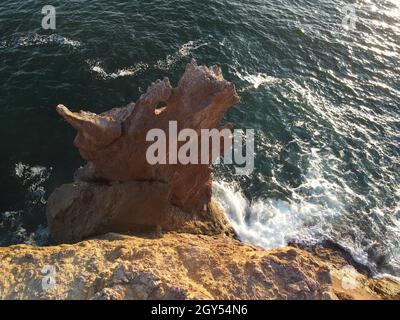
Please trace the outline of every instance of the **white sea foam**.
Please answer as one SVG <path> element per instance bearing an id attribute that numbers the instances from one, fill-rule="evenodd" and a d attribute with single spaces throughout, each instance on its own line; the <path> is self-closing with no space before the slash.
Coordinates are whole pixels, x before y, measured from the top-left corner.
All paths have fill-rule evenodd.
<path id="1" fill-rule="evenodd" d="M 0 212 L 0 227 L 1 241 L 13 243 L 21 243 L 21 242 L 34 245 L 44 245 L 48 242 L 49 236 L 49 232 L 47 227 L 40 224 L 34 232 L 26 228 L 26 223 L 23 218 L 25 214 L 29 214 L 34 207 L 43 208 L 46 203 L 44 183 L 49 179 L 52 168 L 48 168 L 43 166 L 25 164 L 21 162 L 16 162 L 14 169 L 14 177 L 26 188 L 28 197 L 26 197 L 27 210 L 12 211 Z"/>
<path id="2" fill-rule="evenodd" d="M 45 191 L 43 184 L 49 179 L 52 168 L 48 168 L 41 166 L 31 166 L 19 162 L 15 164 L 15 176 L 21 180 L 23 185 L 27 187 L 28 191 L 32 197 L 31 201 L 33 205 L 41 201 L 42 204 L 46 204 L 46 201 L 44 197 Z"/>
<path id="3" fill-rule="evenodd" d="M 80 47 L 81 45 L 80 41 L 73 40 L 63 36 L 55 34 L 47 35 L 32 34 L 30 35 L 22 36 L 16 39 L 12 40 L 3 40 L 0 44 L 0 48 L 13 47 L 28 47 L 41 45 L 52 44 L 56 44 L 68 46 L 74 48 Z"/>
<path id="4" fill-rule="evenodd" d="M 144 63 L 138 63 L 133 66 L 125 68 L 119 69 L 117 71 L 109 73 L 105 71 L 101 65 L 100 61 L 87 60 L 89 61 L 86 61 L 90 67 L 90 71 L 97 73 L 101 78 L 106 79 L 115 79 L 121 77 L 132 76 L 144 71 L 148 68 L 148 65 Z"/>
<path id="5" fill-rule="evenodd" d="M 276 248 L 285 246 L 291 243 L 304 243 L 311 246 L 324 240 L 331 240 L 336 242 L 353 255 L 354 259 L 360 263 L 367 266 L 371 266 L 363 247 L 356 243 L 352 243 L 345 240 L 339 241 L 333 238 L 333 234 L 326 227 L 330 225 L 327 216 L 341 213 L 327 209 L 322 206 L 305 201 L 295 202 L 289 202 L 275 199 L 257 200 L 251 203 L 236 186 L 222 181 L 213 183 L 213 192 L 214 196 L 224 209 L 228 216 L 228 218 L 239 237 L 243 241 L 266 248 Z"/>
<path id="6" fill-rule="evenodd" d="M 208 45 L 208 43 L 201 40 L 197 40 L 195 41 L 190 41 L 182 45 L 175 53 L 167 55 L 165 59 L 159 60 L 156 62 L 155 67 L 156 67 L 162 70 L 167 70 L 177 63 L 182 59 L 191 55 L 193 51 L 194 51 L 204 46 Z"/>
<path id="7" fill-rule="evenodd" d="M 240 72 L 236 70 L 235 75 L 240 79 L 249 83 L 252 87 L 256 89 L 263 85 L 271 85 L 279 82 L 281 80 L 280 79 L 270 76 L 264 73 L 251 74 L 247 73 L 240 73 Z"/>
<path id="8" fill-rule="evenodd" d="M 40 224 L 34 232 L 28 232 L 24 226 L 22 216 L 24 215 L 24 211 L 7 211 L 0 213 L 0 230 L 3 238 L 7 241 L 23 243 L 33 245 L 43 245 L 47 244 L 50 236 L 48 228 Z"/>
<path id="9" fill-rule="evenodd" d="M 149 65 L 141 62 L 127 68 L 119 69 L 114 72 L 107 72 L 102 66 L 101 61 L 91 60 L 86 60 L 89 66 L 91 71 L 98 74 L 101 78 L 106 79 L 115 79 L 121 77 L 132 76 L 144 71 L 148 69 Z M 193 51 L 199 48 L 207 45 L 207 43 L 202 41 L 189 41 L 181 46 L 174 54 L 167 55 L 165 59 L 158 60 L 153 67 L 163 70 L 167 70 L 177 63 L 182 59 L 191 55 Z"/>
<path id="10" fill-rule="evenodd" d="M 8 47 L 8 42 L 5 40 L 1 41 L 0 42 L 0 49 Z"/>
<path id="11" fill-rule="evenodd" d="M 271 248 L 285 246 L 287 243 L 295 238 L 296 234 L 301 227 L 302 221 L 300 217 L 292 209 L 289 203 L 274 200 L 264 201 L 259 200 L 251 204 L 245 197 L 240 189 L 225 182 L 215 182 L 213 185 L 214 196 L 224 208 L 233 227 L 241 240 L 267 248 Z"/>
<path id="12" fill-rule="evenodd" d="M 312 149 L 310 153 L 310 164 L 303 183 L 299 187 L 291 189 L 290 200 L 286 201 L 278 199 L 260 199 L 248 200 L 237 184 L 220 180 L 213 183 L 213 195 L 223 207 L 233 227 L 242 241 L 268 248 L 282 247 L 291 242 L 314 244 L 324 240 L 330 240 L 338 244 L 352 254 L 353 258 L 360 263 L 376 271 L 374 261 L 369 255 L 372 249 L 378 255 L 386 256 L 391 266 L 398 269 L 400 253 L 396 248 L 396 236 L 400 231 L 399 225 L 395 223 L 391 226 L 386 223 L 385 246 L 376 247 L 376 243 L 368 237 L 368 229 L 364 230 L 354 222 L 354 217 L 346 210 L 353 202 L 362 200 L 362 195 L 355 193 L 346 183 L 345 179 L 333 182 L 324 176 L 327 166 L 334 170 L 339 160 L 330 155 L 328 163 L 319 149 Z M 363 213 L 374 219 L 383 219 L 382 210 L 375 208 L 377 212 L 369 213 Z M 372 228 L 376 228 L 375 232 L 379 234 L 379 229 L 372 224 L 376 223 L 371 219 Z"/>

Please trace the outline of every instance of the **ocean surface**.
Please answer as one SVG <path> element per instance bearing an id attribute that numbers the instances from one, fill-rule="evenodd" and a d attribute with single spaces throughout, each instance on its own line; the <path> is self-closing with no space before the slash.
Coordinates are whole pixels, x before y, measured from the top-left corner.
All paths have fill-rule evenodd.
<path id="1" fill-rule="evenodd" d="M 291 242 L 313 243 L 330 240 L 347 250 L 359 262 L 369 267 L 374 273 L 400 276 L 400 1 L 359 1 L 354 2 L 355 26 L 351 25 L 344 7 L 352 2 L 332 0 L 289 0 L 115 1 L 47 1 L 57 9 L 56 30 L 44 30 L 41 26 L 43 1 L 29 0 L 19 1 L 1 0 L 0 5 L 0 134 L 1 140 L 0 183 L 0 246 L 19 243 L 48 244 L 49 237 L 45 216 L 46 199 L 55 187 L 72 180 L 74 170 L 84 163 L 73 145 L 75 133 L 55 112 L 55 105 L 62 103 L 76 111 L 82 109 L 100 112 L 135 101 L 153 80 L 167 76 L 175 84 L 192 58 L 203 64 L 219 64 L 225 77 L 236 85 L 242 101 L 227 113 L 225 119 L 240 129 L 252 128 L 256 131 L 255 171 L 249 176 L 234 176 L 232 166 L 215 166 L 214 195 L 224 206 L 242 240 L 268 248 L 283 246 Z"/>

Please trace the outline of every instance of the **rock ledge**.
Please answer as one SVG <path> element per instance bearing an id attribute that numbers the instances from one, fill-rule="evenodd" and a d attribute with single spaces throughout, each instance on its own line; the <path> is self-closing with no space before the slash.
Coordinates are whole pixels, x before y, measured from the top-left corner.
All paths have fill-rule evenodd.
<path id="1" fill-rule="evenodd" d="M 0 299 L 7 299 L 258 299 L 400 299 L 400 283 L 390 279 L 372 279 L 357 271 L 354 276 L 356 286 L 350 290 L 344 290 L 341 284 L 345 275 L 342 267 L 348 262 L 337 253 L 325 248 L 319 248 L 313 253 L 294 247 L 289 247 L 273 250 L 266 250 L 245 244 L 227 237 L 208 236 L 172 233 L 145 238 L 108 234 L 100 238 L 71 245 L 63 245 L 52 247 L 35 247 L 20 245 L 0 249 L 0 266 L 2 273 L 0 284 Z M 47 265 L 55 266 L 56 285 L 52 288 L 45 290 L 42 285 L 43 277 L 42 268 Z"/>

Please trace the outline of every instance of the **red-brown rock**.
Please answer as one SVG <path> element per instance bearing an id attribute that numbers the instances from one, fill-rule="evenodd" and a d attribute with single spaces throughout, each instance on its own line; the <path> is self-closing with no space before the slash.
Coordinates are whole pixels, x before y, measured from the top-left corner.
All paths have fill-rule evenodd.
<path id="1" fill-rule="evenodd" d="M 102 206 L 101 199 L 116 200 L 123 198 L 118 192 L 137 192 L 136 184 L 134 188 L 130 185 L 124 185 L 124 191 L 115 192 L 115 187 L 108 187 L 116 182 L 121 183 L 133 182 L 140 183 L 158 182 L 157 187 L 153 191 L 152 196 L 134 194 L 131 198 L 144 197 L 165 204 L 162 211 L 171 210 L 167 206 L 177 208 L 188 215 L 188 221 L 198 216 L 212 217 L 211 194 L 211 166 L 207 164 L 162 164 L 150 165 L 146 158 L 146 151 L 153 142 L 146 142 L 146 134 L 153 128 L 163 129 L 168 138 L 169 121 L 176 121 L 178 131 L 185 128 L 193 129 L 200 135 L 200 129 L 222 129 L 231 125 L 221 126 L 220 122 L 225 112 L 239 100 L 233 84 L 223 79 L 220 67 L 212 67 L 198 66 L 194 60 L 186 69 L 176 88 L 172 88 L 168 79 L 158 80 L 150 86 L 146 93 L 141 96 L 136 103 L 132 103 L 123 108 L 116 108 L 99 115 L 89 112 L 82 111 L 78 113 L 72 112 L 66 107 L 62 105 L 57 106 L 58 113 L 78 131 L 74 143 L 83 158 L 89 162 L 75 173 L 75 183 L 63 188 L 66 198 L 68 193 L 74 194 L 70 207 L 60 207 L 57 203 L 62 202 L 63 195 L 58 191 L 50 197 L 47 213 L 50 230 L 56 239 L 68 240 L 68 233 L 73 233 L 72 242 L 79 238 L 80 228 L 74 218 L 98 226 L 100 221 L 107 226 L 106 231 L 116 231 L 111 229 L 107 218 L 120 216 L 120 212 L 110 212 L 119 208 L 115 203 L 112 207 Z M 95 216 L 77 217 L 77 208 L 94 208 L 108 208 Z M 76 195 L 76 187 L 91 195 L 91 199 Z M 149 214 L 149 210 L 141 213 L 133 206 L 131 215 Z M 83 237 L 90 235 L 91 226 L 86 226 Z M 160 225 L 160 221 L 153 221 L 154 226 Z M 161 102 L 165 104 L 162 108 L 158 108 Z M 61 235 L 63 226 L 67 230 Z M 162 194 L 162 202 L 158 194 Z M 123 215 L 126 220 L 127 211 Z M 94 235 L 101 231 L 93 231 Z M 121 221 L 113 222 L 119 225 Z M 138 221 L 137 217 L 131 219 Z M 160 184 L 166 186 L 161 188 Z"/>

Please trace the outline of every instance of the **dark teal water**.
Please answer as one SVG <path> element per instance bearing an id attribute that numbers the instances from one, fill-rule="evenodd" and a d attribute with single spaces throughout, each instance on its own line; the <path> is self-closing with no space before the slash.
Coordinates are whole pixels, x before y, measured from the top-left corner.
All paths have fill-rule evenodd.
<path id="1" fill-rule="evenodd" d="M 235 177 L 230 167 L 216 166 L 214 194 L 225 206 L 233 223 L 242 239 L 266 247 L 282 246 L 291 241 L 314 242 L 329 239 L 346 248 L 359 261 L 379 273 L 400 274 L 400 97 L 400 1 L 357 1 L 355 7 L 357 18 L 355 31 L 342 28 L 344 2 L 333 0 L 228 1 L 216 0 L 192 1 L 50 1 L 57 8 L 57 30 L 41 29 L 43 1 L 4 1 L 0 2 L 0 123 L 1 149 L 0 176 L 0 245 L 22 242 L 44 244 L 48 241 L 44 210 L 47 197 L 54 188 L 72 180 L 73 171 L 83 163 L 72 143 L 75 133 L 55 112 L 54 107 L 61 102 L 74 110 L 82 109 L 99 112 L 135 101 L 154 79 L 167 76 L 175 83 L 190 60 L 195 57 L 201 64 L 220 64 L 226 78 L 235 83 L 242 101 L 225 116 L 239 128 L 254 128 L 256 132 L 256 168 L 251 176 Z"/>

